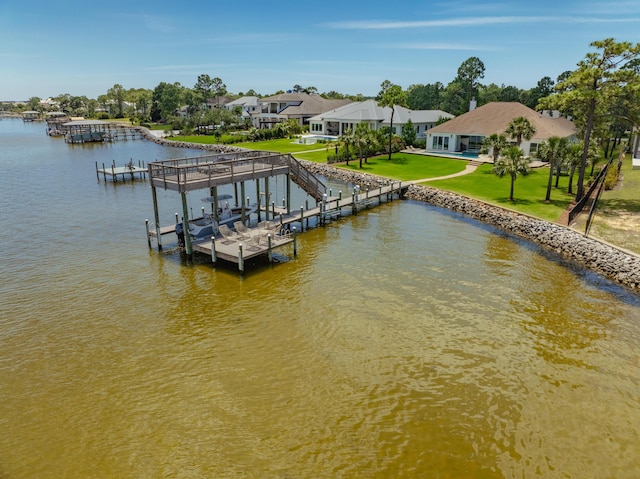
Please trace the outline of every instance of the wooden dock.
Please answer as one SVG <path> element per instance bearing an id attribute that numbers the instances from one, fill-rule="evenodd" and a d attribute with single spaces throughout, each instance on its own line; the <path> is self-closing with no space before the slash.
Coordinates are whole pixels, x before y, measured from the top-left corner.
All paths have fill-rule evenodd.
<path id="1" fill-rule="evenodd" d="M 247 233 L 237 235 L 234 239 L 224 238 L 218 235 L 200 239 L 191 238 L 191 246 L 193 251 L 210 256 L 214 264 L 220 259 L 237 264 L 240 271 L 244 271 L 244 261 L 259 256 L 267 255 L 270 262 L 274 252 L 283 246 L 293 244 L 293 254 L 297 254 L 296 236 L 309 228 L 322 226 L 332 221 L 387 202 L 399 197 L 403 189 L 408 186 L 398 182 L 371 190 L 361 191 L 357 185 L 350 194 L 335 196 L 324 195 L 323 199 L 316 206 L 309 208 L 301 207 L 297 212 L 287 212 L 286 207 L 277 207 L 273 204 L 269 207 L 261 208 L 258 213 L 258 218 L 264 217 L 271 224 L 270 239 L 263 228 L 264 221 L 247 228 Z M 169 225 L 150 230 L 147 220 L 147 234 L 150 248 L 152 238 L 169 234 L 175 234 L 175 225 Z"/>
<path id="2" fill-rule="evenodd" d="M 249 199 L 246 195 L 245 182 L 252 181 L 256 189 L 255 198 L 269 198 L 269 178 L 286 175 L 286 191 L 282 206 L 276 207 L 275 203 L 260 205 L 257 212 L 258 228 L 247 231 L 244 240 L 232 241 L 228 238 L 208 237 L 203 240 L 193 238 L 187 233 L 184 237 L 184 251 L 189 257 L 194 251 L 212 256 L 214 263 L 219 258 L 237 264 L 240 271 L 244 271 L 244 259 L 267 254 L 270 259 L 274 250 L 293 242 L 296 254 L 295 236 L 311 226 L 321 226 L 332 220 L 390 200 L 400 195 L 407 186 L 398 181 L 370 190 L 363 190 L 358 186 L 344 196 L 340 193 L 336 196 L 310 172 L 289 154 L 252 150 L 248 150 L 195 157 L 149 162 L 148 169 L 154 207 L 154 225 L 146 219 L 147 240 L 150 249 L 154 238 L 157 243 L 158 249 L 162 250 L 162 237 L 175 232 L 175 224 L 195 220 L 188 210 L 186 194 L 191 191 L 208 189 L 209 197 L 213 199 L 211 216 L 217 221 L 219 213 L 217 187 L 233 184 L 236 191 L 235 203 L 239 205 L 249 204 Z M 183 209 L 181 219 L 177 212 L 174 225 L 162 226 L 159 222 L 157 188 L 179 192 Z M 296 183 L 316 204 L 310 207 L 308 199 L 298 210 L 291 208 L 291 182 Z M 277 234 L 271 235 L 269 245 L 258 240 L 265 235 L 258 229 L 263 220 L 277 223 Z M 242 205 L 241 223 L 249 225 L 252 218 L 246 215 Z M 239 184 L 241 193 L 238 198 L 237 188 Z"/>
<path id="3" fill-rule="evenodd" d="M 132 181 L 145 178 L 148 171 L 144 164 L 139 162 L 138 165 L 134 165 L 133 160 L 121 167 L 117 167 L 114 161 L 110 167 L 105 167 L 104 162 L 101 169 L 96 162 L 96 174 L 99 183 L 101 174 L 105 183 L 108 177 L 114 182 L 118 182 L 119 177 L 124 182 L 128 178 Z"/>

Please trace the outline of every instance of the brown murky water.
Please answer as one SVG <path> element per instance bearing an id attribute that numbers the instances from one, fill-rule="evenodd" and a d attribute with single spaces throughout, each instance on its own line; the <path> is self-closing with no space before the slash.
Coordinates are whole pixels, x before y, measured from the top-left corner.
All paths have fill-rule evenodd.
<path id="1" fill-rule="evenodd" d="M 638 477 L 640 470 L 640 301 L 623 290 L 587 272 L 562 265 L 530 245 L 513 240 L 486 227 L 421 204 L 397 201 L 299 236 L 299 255 L 284 263 L 257 268 L 241 278 L 232 268 L 213 269 L 205 259 L 188 266 L 173 249 L 162 254 L 146 249 L 143 218 L 151 216 L 151 196 L 147 184 L 97 184 L 94 161 L 153 159 L 178 154 L 144 142 L 76 147 L 45 136 L 44 128 L 17 121 L 0 121 L 0 253 L 3 275 L 0 297 L 0 478 L 95 477 L 263 478 L 568 477 Z M 180 199 L 162 194 L 163 210 L 170 220 Z"/>

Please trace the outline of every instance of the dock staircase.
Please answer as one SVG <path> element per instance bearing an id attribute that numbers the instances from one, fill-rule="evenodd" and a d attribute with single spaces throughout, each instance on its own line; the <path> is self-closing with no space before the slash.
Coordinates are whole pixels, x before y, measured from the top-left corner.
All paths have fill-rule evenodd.
<path id="1" fill-rule="evenodd" d="M 327 190 L 326 186 L 314 175 L 305 168 L 303 167 L 301 163 L 290 155 L 289 156 L 289 168 L 292 181 L 302 188 L 305 192 L 311 196 L 317 201 L 321 201 Z"/>

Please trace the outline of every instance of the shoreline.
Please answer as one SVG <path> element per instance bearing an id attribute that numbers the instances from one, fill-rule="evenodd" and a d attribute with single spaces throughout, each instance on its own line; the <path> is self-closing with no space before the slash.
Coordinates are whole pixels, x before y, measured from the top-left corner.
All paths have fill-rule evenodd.
<path id="1" fill-rule="evenodd" d="M 411 184 L 407 189 L 404 198 L 423 202 L 459 213 L 541 246 L 573 263 L 584 267 L 630 289 L 636 294 L 640 288 L 640 256 L 599 240 L 587 237 L 568 227 L 493 205 L 455 193 L 428 186 Z M 328 165 L 300 160 L 312 173 L 354 184 L 373 186 L 390 184 L 393 180 L 362 173 L 341 170 Z"/>
<path id="2" fill-rule="evenodd" d="M 428 186 L 412 184 L 408 188 L 404 198 L 422 202 L 460 213 L 523 239 L 528 240 L 558 254 L 564 259 L 589 269 L 617 283 L 627 287 L 636 294 L 640 288 L 640 256 L 612 245 L 593 238 L 587 237 L 568 227 L 530 216 L 455 193 Z M 298 159 L 311 172 L 336 180 L 373 188 L 390 184 L 395 180 L 368 174 L 339 169 L 329 165 Z M 247 150 L 244 148 L 215 144 L 200 144 L 167 140 L 151 134 L 147 128 L 138 127 L 145 138 L 159 144 L 198 149 L 223 153 Z"/>

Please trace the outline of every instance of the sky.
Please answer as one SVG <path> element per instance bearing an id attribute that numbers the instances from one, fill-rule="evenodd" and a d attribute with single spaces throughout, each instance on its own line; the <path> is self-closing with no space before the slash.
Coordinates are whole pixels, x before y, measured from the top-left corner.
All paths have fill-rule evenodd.
<path id="1" fill-rule="evenodd" d="M 53 97 L 62 94 L 97 98 L 113 86 L 154 89 L 161 81 L 193 88 L 200 74 L 221 78 L 230 93 L 238 94 L 252 89 L 263 96 L 298 85 L 315 87 L 320 92 L 336 91 L 345 94 L 375 96 L 386 79 L 405 89 L 413 84 L 448 83 L 454 79 L 461 64 L 470 57 L 478 57 L 486 67 L 482 84 L 512 85 L 524 89 L 532 88 L 546 75 L 554 80 L 563 72 L 571 69 L 592 50 L 589 43 L 611 37 L 619 41 L 640 42 L 640 0 L 503 0 L 482 2 L 471 0 L 346 0 L 330 2 L 275 0 L 179 0 L 169 1 L 125 0 L 0 0 L 0 101 Z"/>

